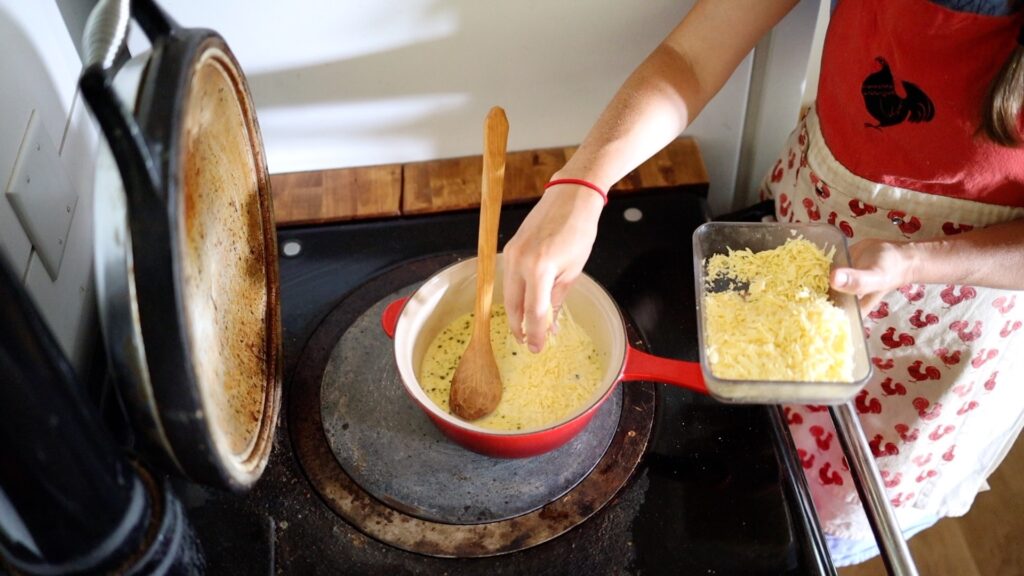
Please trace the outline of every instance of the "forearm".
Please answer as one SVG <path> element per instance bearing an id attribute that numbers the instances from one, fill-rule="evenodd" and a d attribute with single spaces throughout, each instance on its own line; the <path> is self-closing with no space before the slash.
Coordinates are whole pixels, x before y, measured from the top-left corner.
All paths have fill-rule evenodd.
<path id="1" fill-rule="evenodd" d="M 684 19 L 626 80 L 605 109 L 574 155 L 556 176 L 585 178 L 606 189 L 678 136 L 693 120 L 721 87 L 760 38 L 792 8 L 796 0 L 704 0 L 697 3 Z"/>
<path id="2" fill-rule="evenodd" d="M 657 47 L 629 77 L 612 99 L 577 150 L 555 177 L 578 177 L 587 179 L 606 190 L 649 157 L 653 155 L 679 135 L 707 101 L 699 98 L 699 93 L 691 88 L 696 83 L 691 66 L 676 50 L 663 43 Z"/>
<path id="3" fill-rule="evenodd" d="M 908 282 L 938 284 L 963 284 L 1017 290 L 1024 290 L 1024 218 L 961 234 L 928 241 L 909 242 L 902 245 L 900 249 L 907 261 L 909 274 Z"/>

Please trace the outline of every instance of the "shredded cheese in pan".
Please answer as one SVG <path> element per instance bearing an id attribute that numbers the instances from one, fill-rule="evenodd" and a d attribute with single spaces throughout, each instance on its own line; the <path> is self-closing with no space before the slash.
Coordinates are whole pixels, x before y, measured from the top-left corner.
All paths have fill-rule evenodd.
<path id="1" fill-rule="evenodd" d="M 848 382 L 853 380 L 853 352 L 849 321 L 844 311 L 833 304 L 828 297 L 828 276 L 835 248 L 826 253 L 812 242 L 801 237 L 788 240 L 782 247 L 755 253 L 747 249 L 715 255 L 706 260 L 705 313 L 706 356 L 713 374 L 722 379 L 765 381 L 787 381 Z"/>
<path id="2" fill-rule="evenodd" d="M 535 430 L 560 422 L 594 401 L 603 382 L 602 359 L 588 334 L 573 320 L 563 305 L 556 334 L 551 335 L 541 353 L 533 354 L 511 336 L 504 306 L 498 305 L 491 310 L 491 341 L 503 386 L 502 399 L 493 413 L 472 423 L 482 427 L 506 431 L 522 431 Z M 452 375 L 468 344 L 472 329 L 472 312 L 458 318 L 439 333 L 427 350 L 421 365 L 419 380 L 428 397 L 444 411 L 449 411 L 449 395 Z"/>

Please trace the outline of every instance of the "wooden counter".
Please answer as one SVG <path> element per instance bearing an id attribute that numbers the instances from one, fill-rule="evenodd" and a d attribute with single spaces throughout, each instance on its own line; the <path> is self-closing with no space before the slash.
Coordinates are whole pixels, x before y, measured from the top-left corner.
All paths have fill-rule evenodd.
<path id="1" fill-rule="evenodd" d="M 276 222 L 279 227 L 431 213 L 475 208 L 479 206 L 482 164 L 481 155 L 411 163 L 276 174 L 271 176 Z M 612 188 L 612 195 L 653 188 L 686 187 L 695 193 L 706 194 L 708 183 L 707 172 L 697 144 L 692 138 L 685 137 L 676 140 L 624 178 Z M 540 197 L 544 185 L 575 151 L 575 147 L 508 152 L 506 162 L 504 204 L 530 201 Z"/>

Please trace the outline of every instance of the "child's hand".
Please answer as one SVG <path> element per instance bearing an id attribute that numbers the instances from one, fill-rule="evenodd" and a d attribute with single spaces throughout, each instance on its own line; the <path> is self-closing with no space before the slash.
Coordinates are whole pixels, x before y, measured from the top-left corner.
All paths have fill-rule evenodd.
<path id="1" fill-rule="evenodd" d="M 511 330 L 517 341 L 526 343 L 531 351 L 538 352 L 544 347 L 554 314 L 559 308 L 572 283 L 578 278 L 590 253 L 597 234 L 597 223 L 603 204 L 601 197 L 583 186 L 562 185 L 548 190 L 504 248 L 503 255 L 504 278 L 504 300 Z"/>

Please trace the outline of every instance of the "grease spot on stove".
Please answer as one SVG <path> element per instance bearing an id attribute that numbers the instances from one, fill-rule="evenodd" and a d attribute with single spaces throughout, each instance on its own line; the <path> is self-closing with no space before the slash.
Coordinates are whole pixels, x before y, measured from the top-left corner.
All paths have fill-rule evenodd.
<path id="1" fill-rule="evenodd" d="M 623 218 L 628 222 L 634 223 L 639 221 L 643 219 L 643 212 L 639 209 L 634 207 L 630 207 L 623 211 Z"/>
<path id="2" fill-rule="evenodd" d="M 283 243 L 281 249 L 283 255 L 290 258 L 296 256 L 300 254 L 302 250 L 302 246 L 300 242 L 295 240 L 288 240 Z"/>

